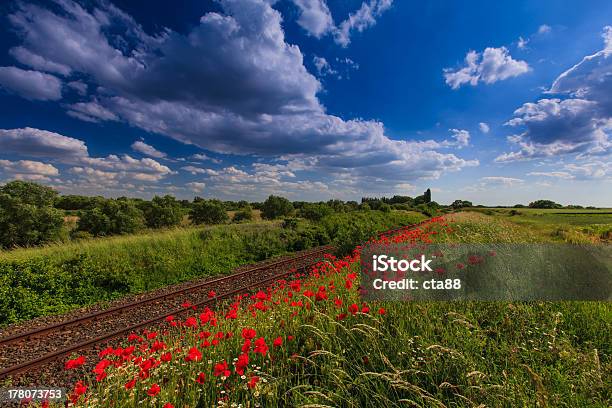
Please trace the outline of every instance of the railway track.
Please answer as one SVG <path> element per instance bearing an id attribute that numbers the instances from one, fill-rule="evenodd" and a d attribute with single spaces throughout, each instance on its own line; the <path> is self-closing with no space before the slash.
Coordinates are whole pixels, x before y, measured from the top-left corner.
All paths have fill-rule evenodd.
<path id="1" fill-rule="evenodd" d="M 107 342 L 144 328 L 161 323 L 170 315 L 179 316 L 190 311 L 191 307 L 185 307 L 185 303 L 197 308 L 213 305 L 220 300 L 251 291 L 282 278 L 288 277 L 306 269 L 320 260 L 323 255 L 334 248 L 331 246 L 322 246 L 290 258 L 248 268 L 233 274 L 200 282 L 139 299 L 135 301 L 96 311 L 10 335 L 0 338 L 0 379 L 13 377 L 49 363 L 55 362 L 72 354 Z M 419 223 L 382 232 L 377 236 L 390 235 L 399 231 L 416 227 L 423 223 Z"/>

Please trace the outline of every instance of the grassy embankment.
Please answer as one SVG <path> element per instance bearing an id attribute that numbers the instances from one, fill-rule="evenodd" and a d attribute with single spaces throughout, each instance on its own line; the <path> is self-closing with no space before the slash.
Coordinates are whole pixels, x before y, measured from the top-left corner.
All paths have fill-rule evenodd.
<path id="1" fill-rule="evenodd" d="M 199 228 L 182 228 L 131 235 L 85 240 L 37 248 L 0 251 L 0 326 L 10 323 L 40 316 L 61 313 L 86 305 L 118 298 L 126 294 L 137 293 L 196 278 L 226 273 L 239 266 L 295 251 L 330 243 L 347 246 L 368 238 L 373 232 L 416 222 L 425 217 L 417 213 L 400 211 L 388 213 L 374 211 L 330 215 L 317 224 L 299 220 L 296 225 L 282 227 L 282 222 L 260 222 Z"/>
<path id="2" fill-rule="evenodd" d="M 373 303 L 365 309 L 357 294 L 359 258 L 320 266 L 320 274 L 296 285 L 286 286 L 240 305 L 229 307 L 237 311 L 232 319 L 224 317 L 227 311 L 216 314 L 215 326 L 210 325 L 212 314 L 196 317 L 196 327 L 175 328 L 143 343 L 159 342 L 155 348 L 139 347 L 126 353 L 131 356 L 117 368 L 110 366 L 103 371 L 107 377 L 99 382 L 92 379 L 85 394 L 78 398 L 83 406 L 94 407 L 112 404 L 128 407 L 151 406 L 235 406 L 382 407 L 610 407 L 612 380 L 611 344 L 612 304 L 605 302 L 405 302 Z M 436 235 L 421 234 L 416 240 L 440 242 L 541 242 L 553 239 L 530 228 L 495 217 L 472 213 L 448 215 L 450 230 L 441 222 L 433 224 Z M 245 347 L 241 335 L 246 327 L 255 330 L 253 343 Z M 156 367 L 162 354 L 171 357 Z M 144 358 L 142 363 L 131 363 L 138 355 Z M 132 380 L 133 388 L 127 389 L 125 385 Z M 109 360 L 121 360 L 109 354 Z"/>

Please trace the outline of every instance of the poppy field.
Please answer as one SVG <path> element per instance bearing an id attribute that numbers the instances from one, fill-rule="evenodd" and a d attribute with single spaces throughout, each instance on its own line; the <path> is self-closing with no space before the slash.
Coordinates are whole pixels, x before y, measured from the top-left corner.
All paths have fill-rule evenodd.
<path id="1" fill-rule="evenodd" d="M 186 317 L 170 316 L 161 327 L 130 335 L 100 353 L 93 372 L 84 371 L 84 357 L 74 356 L 64 364 L 76 380 L 69 394 L 70 405 L 93 407 L 209 407 L 214 406 L 245 407 L 304 406 L 310 407 L 409 406 L 419 407 L 530 406 L 607 407 L 610 401 L 610 304 L 602 302 L 509 303 L 505 302 L 409 302 L 365 303 L 360 300 L 358 275 L 360 251 L 359 245 L 349 256 L 339 258 L 329 255 L 307 274 L 277 282 L 271 287 L 240 296 L 215 308 L 199 310 L 185 303 Z M 418 229 L 383 238 L 382 242 L 414 242 L 426 244 L 456 238 L 468 229 L 463 221 L 447 216 L 433 219 Z M 494 239 L 495 233 L 508 230 L 490 223 L 479 225 L 482 235 Z"/>

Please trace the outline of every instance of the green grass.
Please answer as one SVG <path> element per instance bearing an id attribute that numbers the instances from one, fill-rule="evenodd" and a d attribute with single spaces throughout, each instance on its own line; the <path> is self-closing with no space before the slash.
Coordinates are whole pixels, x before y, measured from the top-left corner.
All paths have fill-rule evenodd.
<path id="1" fill-rule="evenodd" d="M 465 212 L 475 212 L 493 217 L 526 227 L 535 234 L 539 234 L 553 240 L 574 243 L 591 243 L 601 241 L 608 241 L 612 239 L 612 209 L 585 210 L 581 209 L 572 210 L 564 209 L 541 209 L 521 208 L 517 209 L 481 208 L 470 208 Z"/>
<path id="2" fill-rule="evenodd" d="M 131 235 L 92 239 L 34 248 L 0 252 L 0 326 L 40 316 L 62 313 L 86 305 L 113 300 L 129 294 L 139 293 L 172 284 L 198 278 L 228 273 L 238 266 L 299 250 L 330 243 L 340 246 L 347 243 L 351 247 L 368 238 L 375 232 L 416 222 L 424 218 L 421 214 L 399 211 L 388 213 L 373 211 L 330 215 L 316 225 L 302 220 L 284 229 L 281 221 L 225 225 L 201 228 L 182 228 Z"/>

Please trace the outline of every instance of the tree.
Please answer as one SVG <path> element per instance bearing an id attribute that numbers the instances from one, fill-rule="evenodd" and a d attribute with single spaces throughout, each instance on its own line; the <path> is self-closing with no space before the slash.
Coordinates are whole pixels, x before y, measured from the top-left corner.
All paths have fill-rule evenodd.
<path id="1" fill-rule="evenodd" d="M 290 215 L 293 210 L 293 206 L 289 200 L 283 197 L 276 196 L 270 195 L 262 205 L 262 217 L 266 219 L 274 219 L 276 218 Z"/>
<path id="2" fill-rule="evenodd" d="M 107 199 L 95 207 L 81 212 L 77 226 L 77 231 L 85 231 L 95 236 L 101 236 L 119 234 L 134 233 L 144 227 L 144 217 L 142 211 L 138 209 L 132 201 L 124 199 Z"/>
<path id="3" fill-rule="evenodd" d="M 24 204 L 28 204 L 40 207 L 45 206 L 52 206 L 55 200 L 58 196 L 58 193 L 50 187 L 44 186 L 36 183 L 16 180 L 6 184 L 0 188 L 0 192 L 8 195 L 19 200 Z"/>
<path id="4" fill-rule="evenodd" d="M 311 221 L 320 221 L 324 217 L 334 212 L 334 211 L 329 205 L 321 203 L 305 203 L 303 207 L 299 211 L 300 218 L 301 217 Z"/>
<path id="5" fill-rule="evenodd" d="M 53 200 L 57 196 L 57 192 L 48 187 L 21 181 L 15 181 L 7 184 L 0 189 L 0 247 L 6 247 L 38 245 L 59 238 L 63 225 L 63 212 L 52 207 Z"/>
<path id="6" fill-rule="evenodd" d="M 550 200 L 537 200 L 535 201 L 530 203 L 529 206 L 530 208 L 549 209 L 555 209 L 562 208 L 562 205 Z"/>
<path id="7" fill-rule="evenodd" d="M 468 201 L 460 200 L 456 200 L 451 204 L 451 208 L 456 209 L 467 207 L 471 207 L 473 206 L 472 202 Z"/>
<path id="8" fill-rule="evenodd" d="M 197 201 L 194 201 L 189 216 L 193 224 L 218 224 L 226 222 L 229 218 L 222 202 L 214 199 L 210 200 L 205 200 L 201 199 Z"/>
<path id="9" fill-rule="evenodd" d="M 156 196 L 149 202 L 143 202 L 140 206 L 140 208 L 143 212 L 147 227 L 152 228 L 158 228 L 176 226 L 181 222 L 184 212 L 180 202 L 170 195 L 167 195 L 163 197 Z"/>

